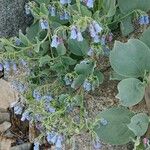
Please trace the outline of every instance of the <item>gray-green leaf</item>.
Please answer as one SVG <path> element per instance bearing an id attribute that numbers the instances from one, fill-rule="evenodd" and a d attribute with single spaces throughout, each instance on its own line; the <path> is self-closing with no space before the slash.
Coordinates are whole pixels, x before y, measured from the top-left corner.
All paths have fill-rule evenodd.
<path id="1" fill-rule="evenodd" d="M 143 99 L 144 95 L 145 87 L 141 81 L 135 78 L 129 78 L 122 80 L 118 85 L 118 90 L 119 92 L 117 96 L 116 97 L 120 99 L 121 105 L 129 107 L 134 105 L 138 103 Z"/>
<path id="2" fill-rule="evenodd" d="M 140 39 L 143 43 L 144 42 L 150 49 L 150 27 L 146 30 L 145 30 Z"/>
<path id="3" fill-rule="evenodd" d="M 149 119 L 147 115 L 144 113 L 140 113 L 138 114 L 137 114 L 131 118 L 131 120 L 130 124 L 127 125 L 130 130 L 134 132 L 135 135 L 139 137 L 144 135 L 146 132 L 148 128 L 149 123 Z"/>
<path id="4" fill-rule="evenodd" d="M 76 40 L 69 39 L 68 42 L 68 47 L 70 51 L 74 54 L 78 56 L 82 56 L 86 55 L 89 47 L 87 42 L 88 41 L 84 40 L 81 42 L 79 42 Z"/>
<path id="5" fill-rule="evenodd" d="M 132 137 L 133 139 L 135 135 L 134 134 L 127 126 L 130 122 L 131 117 L 134 115 L 133 112 L 129 111 L 128 109 L 119 107 L 114 107 L 116 108 L 111 108 L 107 110 L 103 111 L 98 115 L 98 119 L 100 119 L 106 120 L 107 122 L 107 124 L 103 125 L 101 121 L 101 120 L 98 123 L 94 128 L 94 130 L 97 134 L 98 136 L 103 142 L 115 145 L 119 145 L 128 143 L 131 139 Z"/>
<path id="6" fill-rule="evenodd" d="M 116 41 L 113 49 L 110 54 L 110 61 L 111 65 L 114 70 L 114 71 L 123 76 L 128 77 L 143 77 L 146 69 L 147 70 L 150 71 L 150 50 L 147 45 L 146 45 L 141 41 L 137 39 L 131 39 L 126 43 L 122 43 L 118 41 Z"/>

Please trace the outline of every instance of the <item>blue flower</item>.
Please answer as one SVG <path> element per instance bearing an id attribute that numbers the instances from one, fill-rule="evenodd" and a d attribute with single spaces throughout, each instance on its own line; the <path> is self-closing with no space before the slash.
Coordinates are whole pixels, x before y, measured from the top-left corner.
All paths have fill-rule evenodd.
<path id="1" fill-rule="evenodd" d="M 16 74 L 17 68 L 17 64 L 13 62 L 12 61 L 13 66 L 13 70 Z"/>
<path id="2" fill-rule="evenodd" d="M 92 90 L 92 84 L 86 79 L 83 84 L 83 86 L 84 90 L 88 92 Z"/>
<path id="3" fill-rule="evenodd" d="M 49 25 L 47 20 L 43 19 L 40 20 L 40 25 L 42 30 L 49 29 Z"/>
<path id="4" fill-rule="evenodd" d="M 102 145 L 99 139 L 97 138 L 98 139 L 94 140 L 93 144 L 94 150 L 100 150 L 102 146 Z"/>
<path id="5" fill-rule="evenodd" d="M 64 13 L 64 18 L 65 20 L 69 20 L 70 16 L 70 15 L 66 10 Z"/>
<path id="6" fill-rule="evenodd" d="M 30 116 L 30 113 L 27 111 L 26 111 L 22 114 L 21 121 L 25 121 L 27 119 L 29 122 L 31 118 Z"/>
<path id="7" fill-rule="evenodd" d="M 60 3 L 63 5 L 72 3 L 71 2 L 71 0 L 60 0 Z"/>
<path id="8" fill-rule="evenodd" d="M 57 140 L 55 144 L 56 148 L 61 149 L 62 147 L 62 143 L 63 139 L 62 136 L 59 135 L 57 138 Z"/>
<path id="9" fill-rule="evenodd" d="M 34 145 L 34 150 L 40 150 L 40 143 L 39 142 L 35 142 Z"/>
<path id="10" fill-rule="evenodd" d="M 51 138 L 50 142 L 53 144 L 55 144 L 57 140 L 58 135 L 56 134 Z"/>
<path id="11" fill-rule="evenodd" d="M 150 23 L 149 16 L 141 16 L 139 19 L 139 24 L 142 25 L 146 25 Z"/>
<path id="12" fill-rule="evenodd" d="M 87 0 L 86 3 L 87 7 L 89 8 L 93 8 L 94 4 L 94 0 Z"/>
<path id="13" fill-rule="evenodd" d="M 71 85 L 73 81 L 71 77 L 70 79 L 70 77 L 66 75 L 64 79 L 66 85 Z"/>
<path id="14" fill-rule="evenodd" d="M 51 143 L 51 139 L 54 137 L 55 133 L 53 132 L 49 132 L 51 133 L 48 133 L 46 138 L 49 143 Z"/>
<path id="15" fill-rule="evenodd" d="M 31 14 L 31 10 L 29 4 L 25 4 L 25 11 L 26 15 L 30 15 Z"/>
<path id="16" fill-rule="evenodd" d="M 77 41 L 83 41 L 83 37 L 81 32 L 79 30 L 77 33 Z"/>
<path id="17" fill-rule="evenodd" d="M 39 92 L 36 90 L 34 90 L 33 93 L 33 98 L 35 98 L 35 100 L 40 101 L 42 97 L 40 93 L 41 92 Z"/>
<path id="18" fill-rule="evenodd" d="M 94 50 L 91 48 L 90 47 L 87 53 L 88 56 L 93 56 L 94 54 Z"/>
<path id="19" fill-rule="evenodd" d="M 22 42 L 21 41 L 20 39 L 16 37 L 15 40 L 15 44 L 16 46 L 20 46 Z"/>
<path id="20" fill-rule="evenodd" d="M 24 66 L 22 67 L 27 67 L 27 62 L 23 59 L 20 60 L 20 65 Z"/>
<path id="21" fill-rule="evenodd" d="M 102 27 L 95 21 L 92 22 L 92 23 L 96 32 L 96 33 L 100 33 L 102 31 Z"/>
<path id="22" fill-rule="evenodd" d="M 9 72 L 10 70 L 10 62 L 8 61 L 4 61 L 4 66 L 5 70 Z"/>
<path id="23" fill-rule="evenodd" d="M 60 43 L 59 41 L 59 37 L 56 35 L 55 34 L 52 38 L 51 47 L 53 47 L 57 48 Z"/>
<path id="24" fill-rule="evenodd" d="M 99 43 L 100 42 L 100 38 L 99 35 L 96 35 L 93 39 L 94 44 L 95 43 Z"/>
<path id="25" fill-rule="evenodd" d="M 54 17 L 55 15 L 56 17 L 56 8 L 53 6 L 49 6 L 49 9 L 48 7 L 50 15 Z"/>
<path id="26" fill-rule="evenodd" d="M 91 37 L 95 37 L 97 34 L 92 23 L 91 25 L 90 23 L 89 28 L 89 29 Z"/>
<path id="27" fill-rule="evenodd" d="M 100 124 L 104 126 L 105 126 L 109 123 L 108 122 L 105 118 L 101 118 L 100 120 Z"/>
<path id="28" fill-rule="evenodd" d="M 23 107 L 21 103 L 17 103 L 13 106 L 14 108 L 14 113 L 17 115 L 21 115 L 23 111 Z"/>
<path id="29" fill-rule="evenodd" d="M 77 32 L 78 32 L 76 27 L 73 25 L 71 28 L 71 32 L 70 39 L 76 39 L 78 35 Z"/>

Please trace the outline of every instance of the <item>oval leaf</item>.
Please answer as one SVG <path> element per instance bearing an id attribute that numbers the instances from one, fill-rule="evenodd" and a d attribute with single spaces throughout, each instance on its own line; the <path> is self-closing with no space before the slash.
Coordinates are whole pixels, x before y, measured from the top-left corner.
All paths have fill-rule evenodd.
<path id="1" fill-rule="evenodd" d="M 145 87 L 141 81 L 135 78 L 129 78 L 122 80 L 118 85 L 118 90 L 119 92 L 117 96 L 116 97 L 120 99 L 121 103 L 121 105 L 129 107 L 134 105 L 138 103 L 143 99 L 145 90 Z"/>
<path id="2" fill-rule="evenodd" d="M 145 11 L 149 11 L 150 9 L 150 1 L 148 0 L 136 0 L 136 3 L 135 1 L 127 0 L 118 0 L 118 4 L 121 11 L 121 12 L 125 14 L 130 12 L 131 11 L 141 9 L 139 10 Z"/>
<path id="3" fill-rule="evenodd" d="M 130 122 L 131 117 L 134 115 L 132 112 L 125 108 L 115 107 L 116 108 L 111 108 L 100 113 L 100 115 L 98 116 L 100 119 L 100 120 L 96 126 L 94 127 L 94 131 L 96 132 L 98 136 L 103 142 L 115 145 L 119 145 L 128 143 L 135 135 L 134 134 L 127 126 Z M 107 122 L 107 124 L 103 125 L 101 122 L 101 118 L 105 119 Z"/>
<path id="4" fill-rule="evenodd" d="M 140 39 L 143 43 L 144 42 L 150 49 L 150 37 L 149 39 L 150 35 L 150 27 L 146 30 L 145 31 L 142 35 Z"/>
<path id="5" fill-rule="evenodd" d="M 118 41 L 116 41 L 113 49 L 111 53 L 110 54 L 110 61 L 111 65 L 114 70 L 114 71 L 123 76 L 130 77 L 143 77 L 146 69 L 150 71 L 150 49 L 141 41 L 137 39 L 131 39 L 126 43 L 122 43 Z"/>
<path id="6" fill-rule="evenodd" d="M 144 113 L 141 113 L 137 114 L 131 118 L 131 123 L 127 125 L 130 130 L 134 132 L 135 135 L 139 137 L 144 135 L 146 132 L 148 128 L 149 123 L 149 119 L 147 115 Z"/>
<path id="7" fill-rule="evenodd" d="M 78 56 L 82 56 L 86 55 L 89 47 L 87 42 L 88 41 L 84 40 L 81 42 L 79 42 L 76 40 L 69 39 L 68 42 L 68 47 L 70 51 L 74 54 Z"/>

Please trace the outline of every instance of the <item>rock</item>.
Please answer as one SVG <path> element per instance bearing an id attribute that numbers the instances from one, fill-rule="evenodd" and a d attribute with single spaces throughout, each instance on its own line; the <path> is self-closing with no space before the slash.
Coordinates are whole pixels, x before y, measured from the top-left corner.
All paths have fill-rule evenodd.
<path id="1" fill-rule="evenodd" d="M 13 36 L 18 34 L 19 29 L 22 29 L 24 32 L 27 25 L 27 16 L 25 14 L 24 10 L 24 6 L 27 0 L 0 0 L 0 37 L 8 37 Z"/>
<path id="2" fill-rule="evenodd" d="M 18 100 L 18 96 L 17 92 L 16 92 L 13 90 L 8 82 L 2 79 L 0 79 L 0 107 L 1 109 L 5 109 L 6 110 L 11 104 L 12 103 Z"/>
<path id="3" fill-rule="evenodd" d="M 10 148 L 10 150 L 31 150 L 32 146 L 32 144 L 30 143 L 23 143 L 25 144 L 18 145 Z"/>
<path id="4" fill-rule="evenodd" d="M 0 111 L 0 123 L 3 123 L 5 121 L 10 121 L 10 114 L 8 113 L 1 113 Z"/>
<path id="5" fill-rule="evenodd" d="M 15 141 L 11 139 L 6 139 L 5 137 L 1 137 L 0 135 L 0 150 L 10 150 L 11 144 L 12 143 Z"/>
<path id="6" fill-rule="evenodd" d="M 0 125 L 0 132 L 2 133 L 9 129 L 11 127 L 11 123 L 6 121 L 1 124 Z"/>

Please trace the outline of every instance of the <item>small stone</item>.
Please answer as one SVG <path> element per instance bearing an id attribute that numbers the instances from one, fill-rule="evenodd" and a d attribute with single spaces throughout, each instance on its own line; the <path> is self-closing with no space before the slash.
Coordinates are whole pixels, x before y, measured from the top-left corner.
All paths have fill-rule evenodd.
<path id="1" fill-rule="evenodd" d="M 0 123 L 3 123 L 5 121 L 10 121 L 10 114 L 8 113 L 0 113 Z"/>
<path id="2" fill-rule="evenodd" d="M 32 144 L 30 143 L 25 143 L 23 144 L 11 147 L 10 150 L 31 150 L 32 146 Z"/>
<path id="3" fill-rule="evenodd" d="M 4 132 L 10 128 L 11 127 L 11 123 L 6 121 L 1 124 L 0 125 L 0 132 Z"/>

